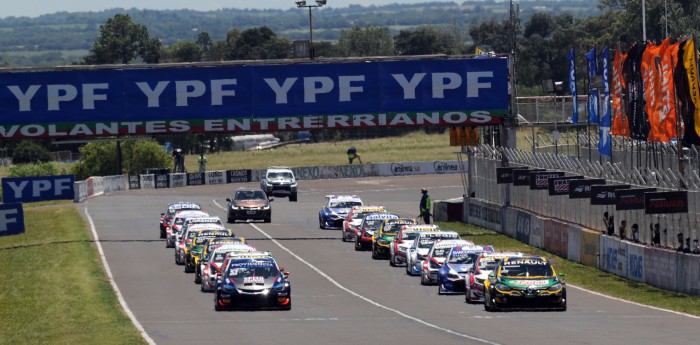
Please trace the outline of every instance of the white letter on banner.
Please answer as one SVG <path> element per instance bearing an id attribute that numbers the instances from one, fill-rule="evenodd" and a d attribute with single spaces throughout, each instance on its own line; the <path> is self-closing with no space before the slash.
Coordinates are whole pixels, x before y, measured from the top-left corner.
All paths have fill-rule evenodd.
<path id="1" fill-rule="evenodd" d="M 19 87 L 20 86 L 12 85 L 7 87 L 11 92 L 17 99 L 19 103 L 19 111 L 31 111 L 31 100 L 39 89 L 40 89 L 41 85 L 31 85 L 24 94 Z"/>
<path id="2" fill-rule="evenodd" d="M 41 192 L 49 191 L 51 188 L 51 182 L 46 180 L 37 180 L 32 182 L 32 196 L 35 197 L 39 197 L 41 194 Z"/>
<path id="3" fill-rule="evenodd" d="M 448 72 L 446 73 L 433 73 L 432 76 L 433 94 L 433 98 L 444 98 L 444 90 L 457 89 L 462 82 L 462 78 L 456 73 Z"/>
<path id="4" fill-rule="evenodd" d="M 426 73 L 415 73 L 409 82 L 403 74 L 392 74 L 392 76 L 399 84 L 403 89 L 404 95 L 404 99 L 416 99 L 415 90 L 422 79 L 425 77 Z"/>
<path id="5" fill-rule="evenodd" d="M 99 89 L 106 90 L 110 87 L 107 83 L 99 83 L 97 84 L 83 84 L 82 88 L 83 96 L 83 109 L 88 109 L 92 110 L 95 109 L 95 101 L 103 101 L 107 100 L 107 94 L 95 94 L 95 90 Z"/>
<path id="6" fill-rule="evenodd" d="M 7 217 L 13 215 L 17 215 L 18 213 L 16 209 L 7 209 L 5 210 L 0 210 L 0 232 L 7 231 L 8 229 L 7 225 L 13 223 L 17 223 L 17 221 L 16 217 Z"/>
<path id="7" fill-rule="evenodd" d="M 67 191 L 70 190 L 71 183 L 71 179 L 69 178 L 65 178 L 61 179 L 57 179 L 54 181 L 55 185 L 55 194 L 56 196 L 64 194 L 63 193 L 63 191 Z"/>
<path id="8" fill-rule="evenodd" d="M 263 80 L 269 85 L 271 89 L 275 92 L 276 98 L 275 104 L 288 104 L 287 94 L 291 88 L 298 78 L 286 78 L 283 85 L 279 85 L 276 80 L 277 79 L 271 78 L 264 78 Z"/>
<path id="9" fill-rule="evenodd" d="M 48 85 L 47 88 L 48 106 L 47 110 L 60 110 L 60 102 L 69 101 L 73 100 L 77 97 L 78 93 L 77 89 L 75 86 L 67 84 L 59 84 L 55 85 Z"/>
<path id="10" fill-rule="evenodd" d="M 491 82 L 485 83 L 479 83 L 479 78 L 484 77 L 493 78 L 493 72 L 489 71 L 482 72 L 471 72 L 467 73 L 467 97 L 479 97 L 479 88 L 491 88 Z"/>
<path id="11" fill-rule="evenodd" d="M 8 182 L 8 186 L 12 189 L 14 193 L 14 197 L 17 199 L 21 199 L 22 197 L 22 192 L 27 185 L 29 181 L 23 181 L 18 184 L 14 182 Z"/>
<path id="12" fill-rule="evenodd" d="M 211 80 L 211 97 L 212 105 L 223 105 L 223 96 L 235 96 L 236 93 L 235 90 L 224 90 L 223 87 L 225 85 L 237 85 L 237 79 L 220 79 L 218 80 Z"/>
<path id="13" fill-rule="evenodd" d="M 351 101 L 351 93 L 355 92 L 356 93 L 360 93 L 364 91 L 363 87 L 359 86 L 351 86 L 351 82 L 356 81 L 365 81 L 365 75 L 360 75 L 356 76 L 339 76 L 339 101 L 343 102 L 344 101 Z"/>
<path id="14" fill-rule="evenodd" d="M 328 93 L 334 88 L 334 84 L 331 78 L 327 77 L 305 77 L 304 80 L 304 103 L 316 103 L 316 94 Z M 317 87 L 315 86 L 320 85 Z"/>
<path id="15" fill-rule="evenodd" d="M 148 100 L 147 107 L 151 108 L 154 107 L 159 107 L 159 98 L 162 93 L 165 89 L 169 83 L 169 81 L 161 81 L 156 85 L 155 89 L 151 89 L 147 82 L 137 82 L 136 84 L 139 88 L 146 96 Z"/>
<path id="16" fill-rule="evenodd" d="M 206 92 L 206 88 L 205 84 L 201 81 L 197 80 L 191 80 L 187 81 L 176 81 L 176 106 L 188 106 L 188 98 L 198 97 L 202 96 Z"/>

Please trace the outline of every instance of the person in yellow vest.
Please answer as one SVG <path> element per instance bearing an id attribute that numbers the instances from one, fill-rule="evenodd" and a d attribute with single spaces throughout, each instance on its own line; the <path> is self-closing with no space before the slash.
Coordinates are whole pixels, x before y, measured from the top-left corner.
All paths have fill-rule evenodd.
<path id="1" fill-rule="evenodd" d="M 357 159 L 361 165 L 362 163 L 360 156 L 357 152 L 357 149 L 353 146 L 352 146 L 347 150 L 346 154 L 347 153 L 349 164 L 352 164 L 354 159 Z"/>
<path id="2" fill-rule="evenodd" d="M 199 168 L 199 172 L 203 173 L 204 172 L 206 171 L 207 158 L 205 157 L 203 153 L 201 153 L 199 159 L 198 158 Z"/>
<path id="3" fill-rule="evenodd" d="M 422 197 L 420 201 L 420 213 L 419 217 L 422 217 L 424 224 L 430 224 L 430 220 L 431 212 L 430 214 L 431 204 L 431 199 L 426 188 L 421 188 Z"/>

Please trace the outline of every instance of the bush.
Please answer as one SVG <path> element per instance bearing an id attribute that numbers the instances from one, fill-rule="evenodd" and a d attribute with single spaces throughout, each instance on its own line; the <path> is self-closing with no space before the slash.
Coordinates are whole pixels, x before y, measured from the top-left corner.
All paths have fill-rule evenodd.
<path id="1" fill-rule="evenodd" d="M 35 164 L 24 164 L 14 165 L 9 168 L 9 177 L 30 177 L 47 176 L 58 175 L 59 173 L 58 169 L 54 163 L 48 162 L 43 163 Z"/>
<path id="2" fill-rule="evenodd" d="M 19 143 L 14 150 L 12 159 L 14 164 L 21 164 L 34 163 L 49 162 L 51 159 L 50 154 L 48 150 L 42 146 L 34 142 L 25 140 Z"/>

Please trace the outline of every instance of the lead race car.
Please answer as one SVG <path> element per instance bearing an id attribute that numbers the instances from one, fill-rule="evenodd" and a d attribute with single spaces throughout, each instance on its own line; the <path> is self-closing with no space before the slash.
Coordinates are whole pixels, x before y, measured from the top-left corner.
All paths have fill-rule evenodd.
<path id="1" fill-rule="evenodd" d="M 397 219 L 400 217 L 396 214 L 385 212 L 381 212 L 379 213 L 374 213 L 366 215 L 363 220 L 357 235 L 355 237 L 355 250 L 357 251 L 366 250 L 370 248 L 372 244 L 375 232 L 379 229 L 384 220 L 391 219 Z"/>
<path id="2" fill-rule="evenodd" d="M 488 279 L 488 275 L 497 267 L 499 261 L 507 257 L 521 257 L 525 255 L 520 252 L 486 252 L 479 255 L 476 260 L 473 267 L 469 269 L 468 273 L 465 277 L 465 299 L 466 303 L 472 303 L 483 302 L 484 298 L 484 281 Z"/>
<path id="3" fill-rule="evenodd" d="M 343 242 L 354 241 L 358 233 L 364 217 L 368 214 L 374 213 L 378 213 L 387 212 L 383 206 L 379 205 L 368 205 L 364 206 L 356 206 L 352 208 L 346 217 L 343 223 L 343 230 L 341 235 L 341 239 Z"/>
<path id="4" fill-rule="evenodd" d="M 319 227 L 322 229 L 327 229 L 331 228 L 342 229 L 347 216 L 353 207 L 363 206 L 362 200 L 356 195 L 327 195 L 324 205 L 319 212 Z"/>
<path id="5" fill-rule="evenodd" d="M 221 277 L 217 280 L 214 301 L 214 308 L 218 311 L 238 307 L 268 307 L 288 310 L 291 309 L 291 285 L 288 279 L 289 272 L 285 272 L 283 267 L 278 267 L 276 260 L 268 253 L 253 252 L 242 254 L 231 255 L 225 260 Z"/>
<path id="6" fill-rule="evenodd" d="M 495 311 L 501 309 L 512 308 L 554 309 L 563 311 L 567 310 L 566 287 L 552 265 L 545 257 L 533 256 L 508 257 L 501 260 L 495 270 L 489 274 L 488 278 L 484 283 L 485 292 L 484 307 L 486 311 Z"/>

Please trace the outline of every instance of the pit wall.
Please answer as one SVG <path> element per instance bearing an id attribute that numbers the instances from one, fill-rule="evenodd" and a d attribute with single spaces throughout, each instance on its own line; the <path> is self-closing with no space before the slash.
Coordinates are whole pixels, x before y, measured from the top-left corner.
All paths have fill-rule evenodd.
<path id="1" fill-rule="evenodd" d="M 475 198 L 467 198 L 464 202 L 464 222 L 486 228 L 506 235 L 534 247 L 540 248 L 574 262 L 597 268 L 610 273 L 639 282 L 646 283 L 663 289 L 695 295 L 700 295 L 700 255 L 686 254 L 667 249 L 624 241 L 581 226 L 565 223 L 555 219 L 540 216 L 517 208 L 502 206 Z M 438 211 L 446 209 L 447 201 L 435 201 L 435 221 L 446 221 L 446 212 Z"/>

